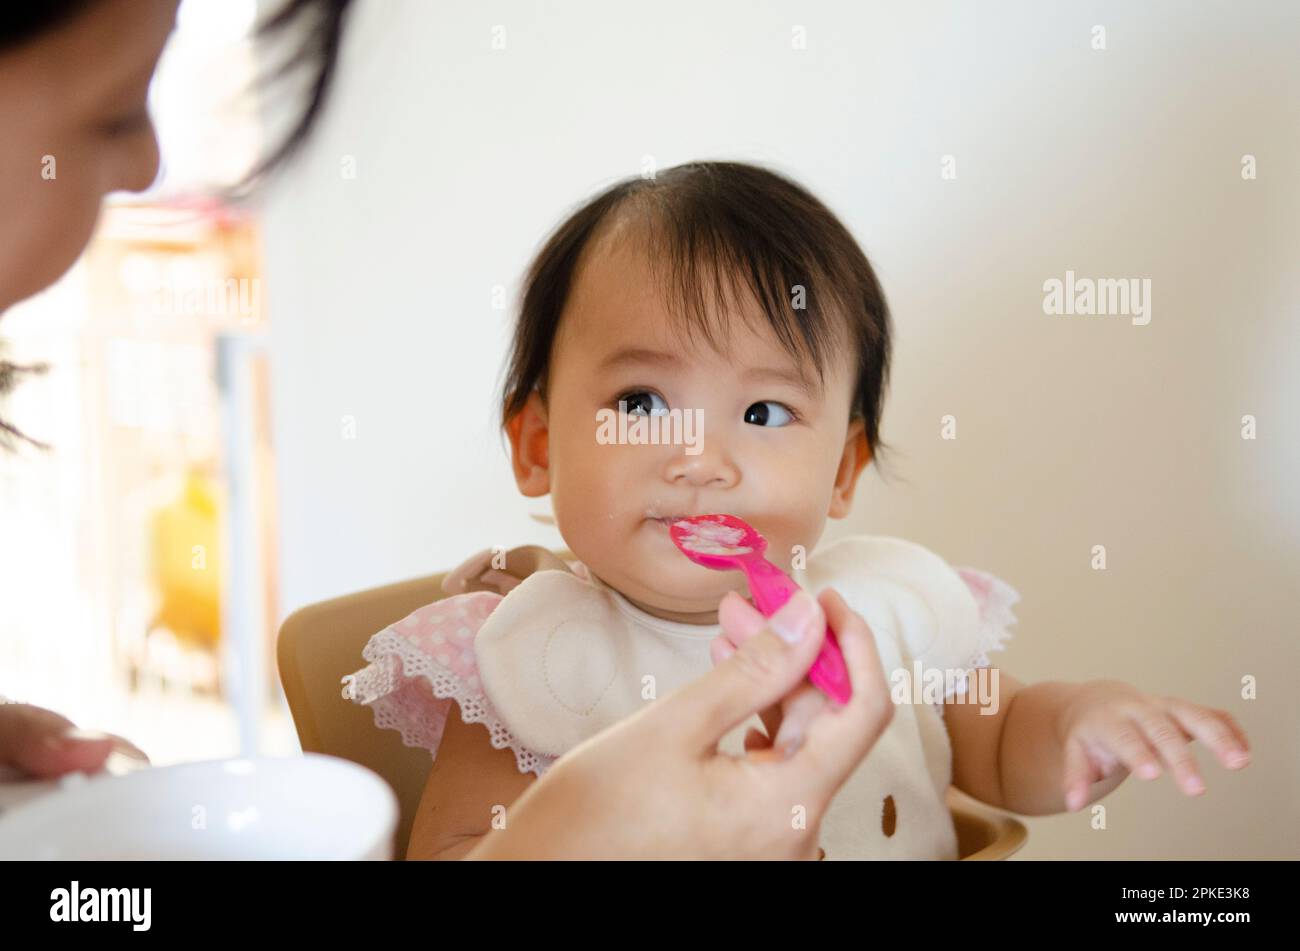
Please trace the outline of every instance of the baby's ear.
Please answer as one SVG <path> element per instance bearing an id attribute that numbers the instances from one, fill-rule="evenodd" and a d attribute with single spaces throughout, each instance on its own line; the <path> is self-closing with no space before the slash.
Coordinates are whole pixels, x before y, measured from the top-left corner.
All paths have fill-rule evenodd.
<path id="1" fill-rule="evenodd" d="M 859 417 L 855 417 L 850 423 L 834 485 L 828 517 L 839 519 L 846 517 L 850 512 L 859 477 L 872 457 L 872 450 L 866 438 L 864 421 Z"/>
<path id="2" fill-rule="evenodd" d="M 535 389 L 528 397 L 523 408 L 508 422 L 506 428 L 512 446 L 512 465 L 520 492 L 527 497 L 536 497 L 549 494 L 549 434 L 547 409 L 539 393 Z"/>

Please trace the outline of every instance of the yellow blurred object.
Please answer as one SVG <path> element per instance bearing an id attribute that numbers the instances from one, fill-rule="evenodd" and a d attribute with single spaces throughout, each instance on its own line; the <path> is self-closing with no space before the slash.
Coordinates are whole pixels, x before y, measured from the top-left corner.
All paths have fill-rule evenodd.
<path id="1" fill-rule="evenodd" d="M 161 604 L 152 626 L 168 628 L 183 644 L 215 648 L 220 638 L 220 572 L 218 491 L 216 482 L 199 471 L 191 469 L 180 497 L 156 513 L 152 521 L 154 581 L 161 597 Z"/>

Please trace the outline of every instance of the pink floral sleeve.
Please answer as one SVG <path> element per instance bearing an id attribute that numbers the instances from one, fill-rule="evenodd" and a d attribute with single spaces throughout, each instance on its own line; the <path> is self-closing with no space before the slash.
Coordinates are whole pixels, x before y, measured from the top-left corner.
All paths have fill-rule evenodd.
<path id="1" fill-rule="evenodd" d="M 512 748 L 520 771 L 542 774 L 554 759 L 536 754 L 517 743 L 486 697 L 479 678 L 474 643 L 478 630 L 504 596 L 493 592 L 480 591 L 452 596 L 421 608 L 372 636 L 362 652 L 366 667 L 343 678 L 343 698 L 371 707 L 377 728 L 398 730 L 405 745 L 427 749 L 435 760 L 453 699 L 458 705 L 465 723 L 484 723 L 494 749 Z"/>

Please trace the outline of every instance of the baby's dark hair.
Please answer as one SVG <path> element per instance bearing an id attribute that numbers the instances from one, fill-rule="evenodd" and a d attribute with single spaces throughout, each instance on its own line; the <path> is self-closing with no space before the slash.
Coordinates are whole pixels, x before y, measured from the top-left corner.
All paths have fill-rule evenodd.
<path id="1" fill-rule="evenodd" d="M 668 306 L 679 327 L 692 337 L 697 330 L 717 349 L 707 306 L 710 295 L 722 313 L 731 294 L 753 293 L 778 339 L 796 361 L 808 356 L 824 383 L 826 359 L 846 342 L 856 356 L 856 380 L 850 418 L 861 418 L 874 462 L 879 466 L 882 448 L 879 427 L 890 362 L 892 329 L 886 299 L 867 257 L 838 218 L 804 187 L 773 171 L 739 162 L 699 162 L 675 166 L 652 178 L 632 177 L 619 182 L 577 208 L 551 235 L 527 271 L 521 310 L 502 389 L 501 424 L 504 429 L 521 410 L 534 388 L 546 399 L 552 347 L 583 251 L 604 224 L 617 218 L 630 219 L 646 237 L 652 269 L 667 291 Z M 804 288 L 802 307 L 796 306 L 797 287 Z"/>

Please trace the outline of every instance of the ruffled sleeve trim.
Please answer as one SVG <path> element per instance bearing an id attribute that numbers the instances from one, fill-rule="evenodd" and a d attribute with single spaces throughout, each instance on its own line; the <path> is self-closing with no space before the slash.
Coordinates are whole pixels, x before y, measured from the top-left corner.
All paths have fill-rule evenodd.
<path id="1" fill-rule="evenodd" d="M 969 567 L 959 567 L 957 571 L 975 596 L 980 612 L 977 643 L 970 661 L 970 667 L 988 667 L 990 663 L 987 653 L 993 650 L 1002 650 L 1013 634 L 1007 629 L 1018 621 L 1011 608 L 1021 600 L 1020 594 L 1008 583 L 989 573 Z"/>
<path id="2" fill-rule="evenodd" d="M 1011 608 L 1022 599 L 1019 594 L 1011 585 L 990 573 L 970 567 L 954 568 L 975 598 L 979 613 L 974 641 L 959 668 L 968 671 L 992 666 L 988 652 L 1005 649 L 1006 643 L 1013 635 L 1008 627 L 1018 622 Z M 944 700 L 965 694 L 967 687 L 966 677 L 959 677 L 945 691 Z M 942 713 L 942 703 L 938 707 Z"/>
<path id="3" fill-rule="evenodd" d="M 342 698 L 371 708 L 377 728 L 398 730 L 405 746 L 427 749 L 435 761 L 453 700 L 457 703 L 465 723 L 482 723 L 488 730 L 493 748 L 513 750 L 519 772 L 542 775 L 556 759 L 530 750 L 514 737 L 485 694 L 479 678 L 473 640 L 483 621 L 502 599 L 498 593 L 478 592 L 450 597 L 424 607 L 372 636 L 361 653 L 368 666 L 342 678 Z"/>

